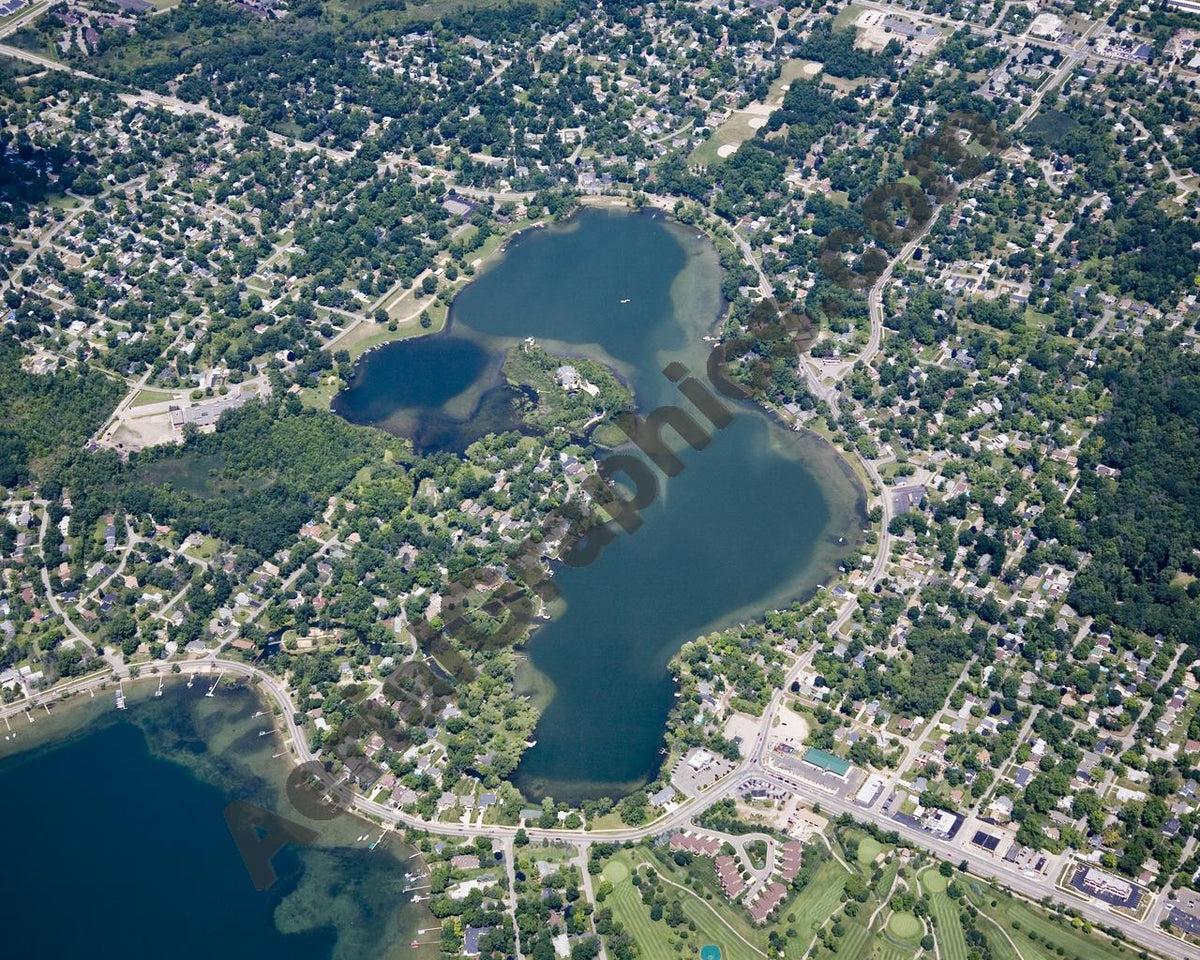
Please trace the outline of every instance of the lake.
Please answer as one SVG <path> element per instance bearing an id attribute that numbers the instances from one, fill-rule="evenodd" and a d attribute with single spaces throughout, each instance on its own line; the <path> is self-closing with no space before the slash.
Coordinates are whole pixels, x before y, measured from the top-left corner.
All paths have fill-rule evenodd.
<path id="1" fill-rule="evenodd" d="M 683 642 L 805 596 L 835 573 L 849 546 L 860 542 L 865 506 L 862 490 L 844 461 L 823 439 L 784 428 L 757 407 L 726 400 L 735 418 L 705 449 L 681 452 L 686 469 L 675 478 L 659 474 L 659 493 L 634 535 L 622 535 L 586 568 L 558 568 L 554 578 L 566 604 L 561 615 L 536 631 L 528 644 L 531 689 L 544 690 L 548 703 L 513 780 L 527 796 L 573 801 L 628 793 L 655 776 L 674 687 L 667 664 Z M 717 253 L 708 238 L 657 213 L 587 208 L 560 225 L 529 231 L 512 240 L 502 258 L 461 291 L 452 305 L 447 331 L 434 337 L 390 344 L 364 356 L 333 408 L 355 422 L 373 424 L 413 439 L 420 449 L 459 449 L 498 424 L 513 422 L 498 369 L 507 348 L 531 336 L 552 353 L 589 356 L 607 364 L 633 387 L 642 416 L 665 404 L 679 405 L 704 422 L 661 370 L 676 360 L 702 380 L 710 346 L 703 341 L 724 313 Z"/>
<path id="2" fill-rule="evenodd" d="M 111 688 L 33 714 L 35 723 L 20 715 L 0 727 L 0 822 L 5 823 L 6 881 L 0 903 L 7 954 L 16 957 L 120 957 L 124 960 L 287 957 L 291 960 L 350 960 L 354 958 L 435 958 L 436 944 L 409 949 L 418 929 L 437 923 L 402 891 L 413 851 L 392 835 L 373 852 L 355 838 L 380 829 L 348 815 L 317 824 L 292 809 L 281 786 L 290 768 L 269 710 L 252 690 L 220 687 L 213 698 L 203 696 L 207 686 L 169 678 L 161 698 L 153 697 L 154 683 L 125 684 L 129 709 L 118 713 Z M 279 879 L 265 891 L 256 891 L 223 815 L 233 799 L 246 800 L 318 831 L 311 846 L 288 846 L 271 861 Z"/>

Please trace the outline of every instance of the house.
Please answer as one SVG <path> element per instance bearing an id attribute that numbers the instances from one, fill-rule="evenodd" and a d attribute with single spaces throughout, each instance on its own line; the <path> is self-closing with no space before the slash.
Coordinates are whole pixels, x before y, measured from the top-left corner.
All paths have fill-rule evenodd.
<path id="1" fill-rule="evenodd" d="M 669 785 L 650 796 L 650 802 L 653 807 L 663 807 L 675 800 L 675 788 Z"/>
<path id="2" fill-rule="evenodd" d="M 464 929 L 464 955 L 469 956 L 477 956 L 481 954 L 480 940 L 484 935 L 490 932 L 493 928 L 489 926 L 477 927 L 469 926 Z"/>
<path id="3" fill-rule="evenodd" d="M 562 365 L 557 368 L 555 374 L 556 380 L 563 389 L 568 392 L 578 391 L 582 386 L 583 381 L 575 367 L 571 365 Z"/>

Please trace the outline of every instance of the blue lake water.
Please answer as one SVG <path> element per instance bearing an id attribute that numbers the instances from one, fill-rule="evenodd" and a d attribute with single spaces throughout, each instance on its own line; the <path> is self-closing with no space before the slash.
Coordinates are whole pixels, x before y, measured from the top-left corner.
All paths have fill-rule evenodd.
<path id="1" fill-rule="evenodd" d="M 128 711 L 116 712 L 111 691 L 56 708 L 50 715 L 37 710 L 33 726 L 20 716 L 9 723 L 0 752 L 0 821 L 5 824 L 6 879 L 0 897 L 6 955 L 14 957 L 120 957 L 124 960 L 287 957 L 291 960 L 437 957 L 437 946 L 412 950 L 408 945 L 428 914 L 401 892 L 411 850 L 393 839 L 372 853 L 355 840 L 369 825 L 348 817 L 315 825 L 290 808 L 280 787 L 290 767 L 276 734 L 258 735 L 271 727 L 271 716 L 254 716 L 264 705 L 251 691 L 222 690 L 210 700 L 177 679 L 156 700 L 145 683 L 130 694 Z M 234 799 L 249 801 L 318 830 L 313 845 L 285 847 L 271 862 L 279 879 L 265 891 L 256 891 L 223 815 Z"/>
<path id="2" fill-rule="evenodd" d="M 724 401 L 736 417 L 705 449 L 680 452 L 686 467 L 676 478 L 658 474 L 659 492 L 635 534 L 623 535 L 586 568 L 561 568 L 555 575 L 566 609 L 531 637 L 528 662 L 551 697 L 513 780 L 528 796 L 571 800 L 627 793 L 655 775 L 673 689 L 667 662 L 685 641 L 806 595 L 835 571 L 847 548 L 862 535 L 863 493 L 841 457 L 818 437 L 785 429 L 753 405 Z M 554 353 L 589 356 L 607 363 L 633 386 L 643 416 L 661 405 L 678 405 L 705 422 L 661 370 L 677 360 L 702 380 L 710 346 L 703 341 L 723 314 L 717 253 L 707 238 L 660 215 L 588 208 L 560 225 L 520 235 L 497 263 L 461 291 L 452 307 L 448 331 L 436 337 L 390 344 L 363 358 L 348 389 L 335 400 L 334 408 L 355 422 L 377 424 L 429 448 L 457 449 L 485 431 L 504 428 L 506 393 L 498 371 L 505 349 L 529 336 Z"/>

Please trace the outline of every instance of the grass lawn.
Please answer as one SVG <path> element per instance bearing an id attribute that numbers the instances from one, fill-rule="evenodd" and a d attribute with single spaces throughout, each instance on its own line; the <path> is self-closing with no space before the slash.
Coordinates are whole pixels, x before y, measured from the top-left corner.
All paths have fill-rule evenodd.
<path id="1" fill-rule="evenodd" d="M 719 889 L 711 864 L 707 861 L 701 861 L 710 878 L 712 890 L 700 892 L 691 887 L 692 905 L 699 907 L 711 918 L 713 912 L 703 908 L 708 905 L 713 907 L 725 923 L 718 923 L 727 940 L 731 935 L 726 923 L 745 939 L 758 946 L 765 945 L 765 937 L 760 929 L 754 926 L 740 907 L 731 906 Z M 686 869 L 678 868 L 671 859 L 651 851 L 645 854 L 644 860 L 661 873 L 668 880 L 686 888 L 689 879 L 695 877 L 696 866 Z M 682 892 L 671 888 L 672 892 L 681 896 Z M 691 916 L 685 902 L 685 911 Z"/>
<path id="2" fill-rule="evenodd" d="M 936 868 L 930 868 L 920 874 L 920 881 L 923 888 L 932 895 L 946 892 L 949 881 Z"/>
<path id="3" fill-rule="evenodd" d="M 153 390 L 143 389 L 135 396 L 130 405 L 134 407 L 155 403 L 165 402 L 173 399 L 173 394 Z"/>
<path id="4" fill-rule="evenodd" d="M 795 922 L 788 922 L 787 926 L 793 926 L 805 942 L 820 929 L 833 913 L 840 899 L 848 873 L 836 860 L 830 859 L 824 863 L 795 901 L 788 905 L 785 916 L 795 916 Z"/>
<path id="5" fill-rule="evenodd" d="M 1063 949 L 1061 956 L 1067 960 L 1114 960 L 1119 957 L 1129 957 L 1132 952 L 1114 944 L 1106 938 L 1072 926 L 1070 920 L 1057 921 L 1053 915 L 973 881 L 971 898 L 986 915 L 994 919 L 1015 943 L 1023 960 L 1059 960 L 1058 947 Z M 985 922 L 980 926 L 987 934 L 989 925 Z M 999 956 L 1013 953 L 1010 947 Z M 992 899 L 997 900 L 997 907 L 991 907 Z M 1030 932 L 1036 935 L 1036 940 L 1029 939 Z M 1004 940 L 998 934 L 996 940 Z"/>
<path id="6" fill-rule="evenodd" d="M 335 349 L 347 349 L 353 362 L 372 348 L 393 341 L 439 332 L 444 326 L 448 310 L 444 304 L 433 302 L 428 309 L 432 322 L 430 327 L 426 329 L 420 325 L 418 316 L 399 322 L 395 330 L 389 329 L 389 324 L 380 324 L 373 321 L 364 321 L 337 343 Z"/>
<path id="7" fill-rule="evenodd" d="M 574 854 L 574 848 L 567 848 L 545 844 L 527 846 L 522 853 L 522 859 L 553 863 L 565 863 L 571 859 Z"/>
<path id="8" fill-rule="evenodd" d="M 327 376 L 322 378 L 318 386 L 314 388 L 304 388 L 299 395 L 302 404 L 306 407 L 321 410 L 328 410 L 333 396 L 340 390 L 341 382 L 336 376 Z"/>
<path id="9" fill-rule="evenodd" d="M 184 551 L 190 556 L 198 560 L 207 561 L 211 560 L 220 545 L 220 541 L 213 537 L 207 536 L 202 536 L 201 543 L 197 546 Z"/>
<path id="10" fill-rule="evenodd" d="M 612 811 L 602 816 L 591 821 L 591 826 L 593 831 L 599 831 L 620 829 L 625 826 L 619 815 L 616 811 Z"/>
<path id="11" fill-rule="evenodd" d="M 871 942 L 874 938 L 870 930 L 865 926 L 865 922 L 859 922 L 848 918 L 844 923 L 846 930 L 845 934 L 838 942 L 838 956 L 852 960 L 868 956 L 868 949 Z"/>
<path id="12" fill-rule="evenodd" d="M 714 130 L 704 142 L 698 146 L 689 158 L 689 163 L 711 166 L 732 155 L 743 142 L 752 138 L 756 132 L 756 128 L 749 123 L 755 116 L 745 111 L 735 111 L 721 126 Z M 721 148 L 731 146 L 736 149 L 722 153 Z"/>
<path id="13" fill-rule="evenodd" d="M 643 960 L 679 960 L 680 956 L 690 956 L 702 946 L 711 944 L 720 947 L 723 960 L 762 960 L 765 954 L 750 947 L 719 920 L 713 909 L 723 909 L 714 902 L 703 901 L 692 893 L 664 884 L 663 891 L 669 900 L 678 899 L 688 920 L 696 926 L 692 932 L 686 922 L 673 930 L 664 920 L 655 921 L 650 918 L 650 909 L 642 902 L 640 889 L 633 884 L 630 871 L 636 865 L 650 861 L 640 850 L 619 851 L 605 867 L 603 876 L 613 883 L 614 892 L 604 903 L 611 906 L 614 915 L 637 941 Z M 682 953 L 676 952 L 675 942 L 683 942 Z"/>
<path id="14" fill-rule="evenodd" d="M 833 24 L 834 29 L 839 30 L 848 28 L 856 21 L 860 14 L 864 12 L 865 8 L 854 5 L 851 5 L 840 11 L 835 17 Z"/>
<path id="15" fill-rule="evenodd" d="M 995 923 L 987 919 L 981 919 L 978 923 L 978 929 L 982 932 L 991 948 L 993 960 L 1024 960 L 1017 952 Z"/>
<path id="16" fill-rule="evenodd" d="M 884 845 L 869 835 L 863 838 L 860 842 L 857 851 L 857 861 L 860 866 L 867 868 L 871 866 L 878 855 L 884 851 Z"/>
<path id="17" fill-rule="evenodd" d="M 876 956 L 880 960 L 912 960 L 913 954 L 912 950 L 903 948 L 880 940 L 880 942 L 876 953 L 872 954 L 871 960 L 875 960 Z"/>
<path id="18" fill-rule="evenodd" d="M 922 927 L 920 920 L 913 914 L 906 912 L 894 912 L 889 918 L 887 926 L 889 932 L 894 936 L 902 940 L 916 941 L 920 938 Z"/>
<path id="19" fill-rule="evenodd" d="M 788 60 L 782 67 L 780 75 L 772 84 L 765 99 L 751 104 L 750 108 L 735 111 L 694 150 L 689 159 L 690 163 L 711 166 L 736 151 L 725 151 L 723 156 L 720 147 L 729 146 L 737 147 L 755 136 L 762 124 L 751 124 L 752 119 L 764 119 L 782 105 L 785 86 L 798 78 L 820 75 L 816 65 L 810 69 L 811 61 L 803 59 Z"/>
<path id="20" fill-rule="evenodd" d="M 965 936 L 959 916 L 959 906 L 946 894 L 947 880 L 934 867 L 921 873 L 920 879 L 922 887 L 929 893 L 933 915 L 937 923 L 935 935 L 942 960 L 966 960 L 967 950 Z"/>
<path id="21" fill-rule="evenodd" d="M 80 201 L 73 197 L 62 194 L 55 194 L 48 199 L 48 205 L 53 209 L 65 211 L 70 211 L 75 209 L 80 206 Z"/>

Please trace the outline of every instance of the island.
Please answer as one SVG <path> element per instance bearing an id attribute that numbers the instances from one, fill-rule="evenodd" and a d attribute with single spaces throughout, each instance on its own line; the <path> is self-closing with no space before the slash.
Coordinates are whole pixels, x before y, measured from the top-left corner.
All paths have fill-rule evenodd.
<path id="1" fill-rule="evenodd" d="M 169 936 L 124 922 L 127 890 L 177 890 L 173 948 L 273 950 L 284 933 L 295 956 L 791 960 L 1200 959 L 1200 298 L 1200 15 L 1196 1 L 748 0 L 336 3 L 331 0 L 7 0 L 0 14 L 0 786 L 15 862 L 55 867 L 22 872 L 8 937 L 13 955 L 158 955 Z M 172 843 L 204 860 L 223 909 L 198 911 Z M 355 395 L 358 374 L 392 357 L 398 373 Z M 190 785 L 149 760 L 151 748 L 199 771 Z M 91 850 L 104 870 L 72 888 Z M 370 858 L 401 846 L 411 866 Z M 362 421 L 338 413 L 354 393 Z M 84 809 L 92 830 L 63 828 Z"/>
<path id="2" fill-rule="evenodd" d="M 521 419 L 540 434 L 551 434 L 558 429 L 577 439 L 589 441 L 600 447 L 611 448 L 629 440 L 616 424 L 616 417 L 634 411 L 634 393 L 600 362 L 586 357 L 555 357 L 531 341 L 511 348 L 504 359 L 503 372 L 510 384 L 532 390 L 534 395 L 522 394 Z"/>

